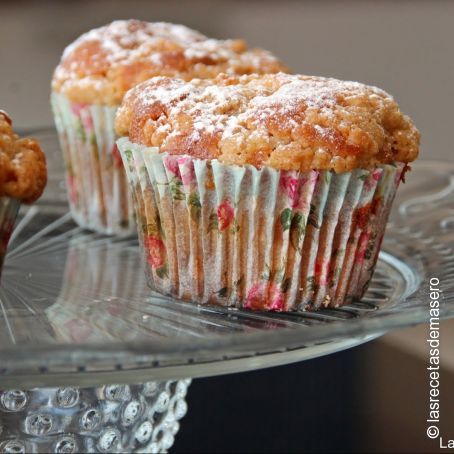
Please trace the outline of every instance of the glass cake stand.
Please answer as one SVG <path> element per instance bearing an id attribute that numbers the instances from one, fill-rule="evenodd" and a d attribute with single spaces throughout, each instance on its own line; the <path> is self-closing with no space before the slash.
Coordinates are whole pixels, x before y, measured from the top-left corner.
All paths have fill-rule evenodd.
<path id="1" fill-rule="evenodd" d="M 256 369 L 317 357 L 361 344 L 390 330 L 425 322 L 429 319 L 429 278 L 436 277 L 442 290 L 440 318 L 454 317 L 454 163 L 426 161 L 418 162 L 399 191 L 373 280 L 364 298 L 340 309 L 327 309 L 314 313 L 258 313 L 227 308 L 193 305 L 154 293 L 146 286 L 136 238 L 111 238 L 85 231 L 74 223 L 67 211 L 61 160 L 54 130 L 33 131 L 47 153 L 50 179 L 45 194 L 37 205 L 22 208 L 5 261 L 0 292 L 0 388 L 6 390 L 0 393 L 0 452 L 160 452 L 169 449 L 179 426 L 178 420 L 186 413 L 185 394 L 191 378 Z"/>

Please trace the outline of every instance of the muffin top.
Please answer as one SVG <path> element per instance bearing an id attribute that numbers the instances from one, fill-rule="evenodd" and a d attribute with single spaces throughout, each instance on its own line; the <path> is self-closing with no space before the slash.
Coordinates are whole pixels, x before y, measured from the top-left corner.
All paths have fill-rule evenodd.
<path id="1" fill-rule="evenodd" d="M 47 173 L 45 156 L 37 141 L 27 138 L 20 138 L 13 132 L 11 119 L 5 112 L 0 110 L 0 196 L 6 196 L 22 200 L 25 203 L 33 203 L 42 193 L 47 181 Z"/>
<path id="2" fill-rule="evenodd" d="M 152 23 L 135 20 L 119 20 L 100 28 L 87 32 L 66 48 L 53 76 L 52 89 L 65 95 L 75 102 L 112 105 L 120 103 L 126 91 L 137 84 L 154 76 L 178 77 L 187 80 L 194 78 L 211 78 L 220 73 L 235 74 L 266 73 L 274 73 L 288 70 L 271 53 L 260 49 L 248 50 L 244 40 L 222 40 L 210 39 L 198 32 L 181 25 L 160 22 Z"/>
<path id="3" fill-rule="evenodd" d="M 126 95 L 116 117 L 116 127 L 118 135 L 129 135 L 131 142 L 160 147 L 160 151 L 172 154 L 186 154 L 203 159 L 216 159 L 224 163 L 240 165 L 250 164 L 258 168 L 265 166 L 286 170 L 331 169 L 339 173 L 358 168 L 372 168 L 380 164 L 399 162 L 408 163 L 418 157 L 419 133 L 410 119 L 402 113 L 392 97 L 380 89 L 358 83 L 320 77 L 280 74 L 232 76 L 220 75 L 212 80 L 195 79 L 189 82 L 165 77 L 153 78 L 131 89 Z"/>

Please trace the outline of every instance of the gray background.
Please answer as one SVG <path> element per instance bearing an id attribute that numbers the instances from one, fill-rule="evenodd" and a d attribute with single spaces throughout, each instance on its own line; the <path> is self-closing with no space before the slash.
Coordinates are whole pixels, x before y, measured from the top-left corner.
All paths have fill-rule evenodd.
<path id="1" fill-rule="evenodd" d="M 9 111 L 18 127 L 34 127 L 52 124 L 48 100 L 51 75 L 64 47 L 84 31 L 119 18 L 138 18 L 153 21 L 162 20 L 182 23 L 217 38 L 242 37 L 252 45 L 271 49 L 296 72 L 356 80 L 379 86 L 394 95 L 404 111 L 412 117 L 422 133 L 422 153 L 425 158 L 439 158 L 452 159 L 450 129 L 454 128 L 452 111 L 454 104 L 454 58 L 453 54 L 454 34 L 454 1 L 337 1 L 247 0 L 215 1 L 211 0 L 161 1 L 8 1 L 0 1 L 0 107 Z"/>

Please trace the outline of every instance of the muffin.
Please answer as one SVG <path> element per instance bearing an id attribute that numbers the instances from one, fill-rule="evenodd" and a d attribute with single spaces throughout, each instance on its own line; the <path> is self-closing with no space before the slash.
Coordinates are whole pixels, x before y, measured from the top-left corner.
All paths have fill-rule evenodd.
<path id="1" fill-rule="evenodd" d="M 135 198 L 139 232 L 149 284 L 158 291 L 191 301 L 243 308 L 280 311 L 315 310 L 321 307 L 336 307 L 362 297 L 372 276 L 390 209 L 396 190 L 408 167 L 418 154 L 419 134 L 410 119 L 401 113 L 392 97 L 378 88 L 333 79 L 280 73 L 267 75 L 219 76 L 212 80 L 184 80 L 156 76 L 127 92 L 116 119 L 117 134 L 123 137 L 117 141 Z"/>
<path id="2" fill-rule="evenodd" d="M 32 203 L 38 199 L 42 193 L 47 181 L 47 173 L 45 156 L 37 141 L 27 138 L 21 138 L 13 131 L 11 119 L 4 111 L 0 110 L 0 273 L 1 271 L 9 240 L 13 230 L 18 210 L 22 202 L 28 204 Z"/>
<path id="3" fill-rule="evenodd" d="M 128 234 L 135 230 L 132 208 L 122 162 L 115 144 L 114 118 L 116 110 L 127 90 L 150 77 L 159 76 L 170 76 L 189 80 L 193 78 L 210 78 L 220 73 L 237 74 L 262 73 L 285 71 L 285 67 L 270 53 L 261 49 L 249 50 L 242 40 L 219 40 L 211 39 L 185 26 L 165 23 L 150 23 L 134 20 L 118 21 L 86 33 L 66 48 L 53 76 L 51 100 L 56 124 L 65 158 L 69 204 L 74 218 L 81 226 L 106 234 Z"/>

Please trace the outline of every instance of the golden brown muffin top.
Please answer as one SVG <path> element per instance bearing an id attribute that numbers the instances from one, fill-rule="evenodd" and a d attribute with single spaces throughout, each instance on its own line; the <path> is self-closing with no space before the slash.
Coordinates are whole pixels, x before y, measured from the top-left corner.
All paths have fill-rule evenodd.
<path id="1" fill-rule="evenodd" d="M 220 75 L 212 80 L 196 79 L 190 82 L 163 77 L 153 78 L 131 89 L 126 95 L 116 118 L 117 134 L 129 137 L 132 142 L 160 147 L 160 151 L 172 154 L 188 154 L 201 159 L 216 159 L 224 163 L 241 165 L 250 164 L 257 167 L 268 166 L 278 169 L 307 171 L 313 169 L 332 169 L 339 173 L 357 168 L 369 168 L 385 163 L 413 161 L 418 156 L 419 133 L 409 118 L 401 113 L 394 99 L 382 90 L 355 82 L 350 82 L 327 78 L 281 74 L 233 76 Z"/>
<path id="2" fill-rule="evenodd" d="M 47 172 L 45 156 L 37 141 L 27 138 L 21 138 L 13 132 L 11 119 L 5 112 L 0 110 L 0 196 L 6 196 L 22 200 L 25 203 L 31 203 L 40 197 L 47 182 Z"/>
<path id="3" fill-rule="evenodd" d="M 220 73 L 236 74 L 271 73 L 288 70 L 271 53 L 260 49 L 248 50 L 244 40 L 222 40 L 210 39 L 198 32 L 181 25 L 160 22 L 152 23 L 135 20 L 118 20 L 108 25 L 85 33 L 65 49 L 60 63 L 55 70 L 52 83 L 53 90 L 65 94 L 75 102 L 114 105 L 120 103 L 126 91 L 137 84 L 154 76 L 178 77 L 187 80 L 194 78 L 211 78 Z"/>

